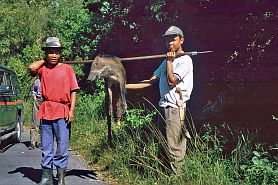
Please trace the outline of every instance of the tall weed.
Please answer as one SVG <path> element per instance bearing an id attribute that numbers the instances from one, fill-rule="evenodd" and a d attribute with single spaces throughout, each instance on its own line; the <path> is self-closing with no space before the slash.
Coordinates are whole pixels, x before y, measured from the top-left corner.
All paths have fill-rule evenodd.
<path id="1" fill-rule="evenodd" d="M 160 147 L 167 147 L 165 140 L 159 130 L 154 118 L 159 112 L 155 109 L 151 111 L 143 109 L 128 109 L 125 120 L 120 127 L 113 126 L 115 148 L 108 147 L 107 142 L 107 127 L 103 111 L 103 106 L 104 92 L 99 92 L 95 95 L 89 95 L 83 94 L 79 95 L 77 109 L 76 122 L 73 126 L 72 144 L 74 148 L 82 152 L 93 164 L 98 166 L 101 172 L 108 172 L 117 178 L 117 184 L 184 184 L 197 185 L 202 184 L 207 185 L 224 184 L 277 184 L 277 156 L 271 157 L 267 151 L 260 145 L 252 149 L 253 137 L 248 133 L 232 134 L 236 137 L 237 143 L 234 149 L 228 154 L 224 153 L 224 146 L 229 140 L 222 136 L 218 128 L 208 124 L 205 127 L 205 132 L 199 135 L 195 129 L 193 120 L 189 111 L 187 116 L 188 128 L 192 137 L 188 142 L 187 153 L 182 170 L 182 174 L 178 176 L 171 172 L 159 157 Z"/>
<path id="2" fill-rule="evenodd" d="M 103 90 L 98 93 L 93 95 L 80 92 L 78 94 L 75 113 L 75 121 L 72 125 L 72 132 L 70 142 L 71 140 L 71 147 L 77 150 L 82 154 L 89 160 L 94 161 L 94 155 L 91 155 L 91 149 L 99 146 L 100 143 L 103 143 L 102 138 L 106 137 L 105 127 L 105 123 L 103 111 L 104 97 L 105 96 Z"/>

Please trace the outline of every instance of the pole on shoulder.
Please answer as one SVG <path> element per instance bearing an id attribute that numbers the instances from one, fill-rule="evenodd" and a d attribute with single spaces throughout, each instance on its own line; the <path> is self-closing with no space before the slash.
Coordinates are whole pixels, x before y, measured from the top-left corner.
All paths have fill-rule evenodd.
<path id="1" fill-rule="evenodd" d="M 124 58 L 120 58 L 121 61 L 127 61 L 142 60 L 149 59 L 162 58 L 166 57 L 166 54 L 160 54 L 162 55 L 158 55 L 142 56 L 134 57 Z M 205 54 L 213 52 L 214 51 L 203 51 L 199 52 L 197 51 L 194 51 L 190 52 L 186 52 L 177 54 L 177 58 L 178 57 L 186 55 L 193 56 L 200 54 Z M 93 60 L 86 60 L 82 61 L 63 61 L 60 63 L 74 64 L 78 64 L 91 63 L 95 61 Z"/>
<path id="2" fill-rule="evenodd" d="M 61 63 L 72 64 L 81 64 L 88 63 L 92 63 L 96 60 L 85 60 L 81 61 L 61 61 Z"/>
<path id="3" fill-rule="evenodd" d="M 166 54 L 162 54 L 160 55 L 156 55 L 146 56 L 134 57 L 124 58 L 120 58 L 121 61 L 126 61 L 141 60 L 147 59 L 162 58 L 166 57 Z M 177 58 L 178 57 L 186 55 L 193 56 L 200 54 L 204 54 L 214 52 L 212 51 L 203 51 L 199 52 L 197 51 L 194 51 L 190 52 L 186 52 L 177 54 Z"/>

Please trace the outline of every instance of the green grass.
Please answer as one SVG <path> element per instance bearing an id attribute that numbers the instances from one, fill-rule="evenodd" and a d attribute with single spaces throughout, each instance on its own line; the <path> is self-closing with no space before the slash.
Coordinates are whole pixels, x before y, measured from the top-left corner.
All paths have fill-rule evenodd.
<path id="1" fill-rule="evenodd" d="M 207 125 L 205 133 L 200 136 L 196 133 L 193 126 L 191 125 L 194 137 L 188 144 L 187 149 L 187 153 L 180 177 L 175 175 L 158 159 L 159 145 L 165 145 L 165 141 L 158 131 L 153 118 L 156 111 L 148 111 L 143 109 L 132 109 L 128 110 L 125 121 L 120 128 L 114 127 L 114 136 L 115 148 L 108 147 L 107 142 L 107 127 L 103 110 L 103 103 L 104 95 L 102 92 L 97 95 L 91 95 L 79 94 L 76 110 L 76 120 L 72 126 L 71 147 L 80 153 L 96 169 L 102 174 L 105 174 L 106 180 L 109 184 L 171 184 L 210 185 L 221 184 L 225 185 L 230 184 L 278 184 L 278 171 L 277 156 L 272 156 L 260 145 L 252 146 L 252 137 L 248 134 L 239 133 L 236 138 L 237 143 L 234 149 L 228 154 L 223 154 L 225 138 L 218 133 L 217 128 Z M 189 122 L 193 124 L 193 119 L 189 117 Z M 277 147 L 271 149 L 277 151 Z"/>

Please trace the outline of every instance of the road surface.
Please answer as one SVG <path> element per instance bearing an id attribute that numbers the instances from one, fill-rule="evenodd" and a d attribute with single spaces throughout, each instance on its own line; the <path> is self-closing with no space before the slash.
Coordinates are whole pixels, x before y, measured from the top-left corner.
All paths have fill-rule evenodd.
<path id="1" fill-rule="evenodd" d="M 0 153 L 0 185 L 28 185 L 37 184 L 40 182 L 41 174 L 41 168 L 40 164 L 41 158 L 41 153 L 40 149 L 28 150 L 29 141 L 29 131 L 26 129 L 22 137 L 22 142 L 8 147 Z M 105 183 L 97 179 L 97 174 L 93 171 L 88 169 L 85 162 L 81 160 L 79 156 L 75 155 L 71 150 L 70 154 L 68 168 L 66 174 L 66 185 L 104 185 Z M 56 172 L 54 169 L 54 185 L 58 184 L 57 183 Z"/>

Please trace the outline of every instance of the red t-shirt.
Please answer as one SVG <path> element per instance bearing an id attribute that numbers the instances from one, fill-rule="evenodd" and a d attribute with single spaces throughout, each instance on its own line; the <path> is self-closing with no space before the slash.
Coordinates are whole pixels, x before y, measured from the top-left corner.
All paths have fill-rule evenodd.
<path id="1" fill-rule="evenodd" d="M 73 68 L 67 64 L 62 64 L 51 69 L 44 66 L 39 69 L 38 73 L 41 77 L 41 85 L 42 95 L 44 100 L 41 105 L 38 114 L 38 118 L 43 119 L 49 120 L 53 120 L 61 118 L 65 118 L 68 114 L 70 105 L 71 103 L 71 99 L 70 92 L 79 88 Z"/>

